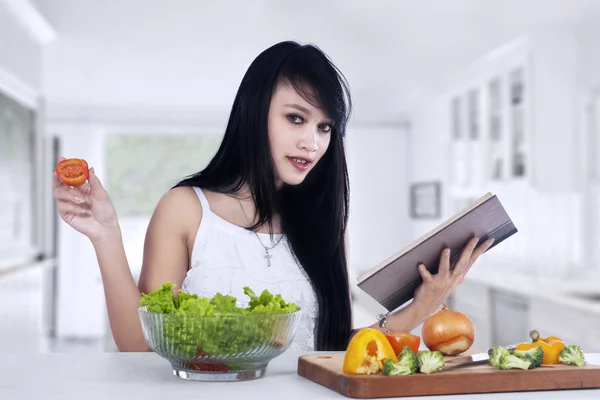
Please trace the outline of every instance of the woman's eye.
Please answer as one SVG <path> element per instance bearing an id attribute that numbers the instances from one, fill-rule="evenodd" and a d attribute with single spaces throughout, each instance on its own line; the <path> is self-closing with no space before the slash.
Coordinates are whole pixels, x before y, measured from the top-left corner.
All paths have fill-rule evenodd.
<path id="1" fill-rule="evenodd" d="M 323 124 L 319 127 L 325 132 L 330 132 L 331 130 L 331 125 L 327 124 Z"/>
<path id="2" fill-rule="evenodd" d="M 300 116 L 292 114 L 291 114 L 287 116 L 288 118 L 292 123 L 299 124 L 303 122 L 302 118 Z"/>

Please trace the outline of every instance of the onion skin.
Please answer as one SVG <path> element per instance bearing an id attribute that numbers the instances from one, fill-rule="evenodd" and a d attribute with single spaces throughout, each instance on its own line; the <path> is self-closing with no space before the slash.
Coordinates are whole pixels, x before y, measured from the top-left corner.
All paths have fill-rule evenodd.
<path id="1" fill-rule="evenodd" d="M 443 355 L 450 356 L 454 356 L 462 353 L 468 350 L 473 344 L 475 337 L 475 328 L 471 319 L 464 314 L 447 308 L 444 304 L 442 309 L 428 317 L 424 322 L 422 328 L 422 338 L 423 342 L 428 349 L 434 351 L 440 351 Z"/>

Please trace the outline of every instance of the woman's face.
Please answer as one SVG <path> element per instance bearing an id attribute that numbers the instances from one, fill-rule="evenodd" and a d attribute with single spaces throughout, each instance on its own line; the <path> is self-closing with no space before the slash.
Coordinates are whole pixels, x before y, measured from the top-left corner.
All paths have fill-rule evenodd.
<path id="1" fill-rule="evenodd" d="M 276 172 L 276 182 L 278 186 L 284 183 L 290 185 L 297 185 L 301 183 L 325 153 L 329 145 L 331 137 L 332 120 L 327 117 L 321 109 L 315 107 L 309 103 L 288 84 L 280 83 L 271 99 L 268 121 L 269 138 Z"/>

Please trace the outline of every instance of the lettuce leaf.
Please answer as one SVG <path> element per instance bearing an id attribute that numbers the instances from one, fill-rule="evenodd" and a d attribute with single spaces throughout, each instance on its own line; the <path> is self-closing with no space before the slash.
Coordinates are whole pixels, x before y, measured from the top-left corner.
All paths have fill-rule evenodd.
<path id="1" fill-rule="evenodd" d="M 167 282 L 148 294 L 142 294 L 139 306 L 146 307 L 147 311 L 162 314 L 164 337 L 169 346 L 174 346 L 174 350 L 179 354 L 186 357 L 232 355 L 250 351 L 258 347 L 277 340 L 277 336 L 284 327 L 279 315 L 296 311 L 300 309 L 296 304 L 284 300 L 280 294 L 274 295 L 265 289 L 258 297 L 250 287 L 244 287 L 244 292 L 249 298 L 247 307 L 237 307 L 237 297 L 218 293 L 211 298 L 203 297 L 180 290 L 175 294 L 175 285 Z M 196 318 L 202 316 L 207 318 Z"/>

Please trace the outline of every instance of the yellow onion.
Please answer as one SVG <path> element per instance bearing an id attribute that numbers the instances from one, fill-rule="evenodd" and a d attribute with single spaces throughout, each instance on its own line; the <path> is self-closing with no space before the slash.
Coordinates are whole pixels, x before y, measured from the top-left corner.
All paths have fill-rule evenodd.
<path id="1" fill-rule="evenodd" d="M 471 319 L 464 314 L 457 311 L 451 310 L 444 304 L 442 309 L 428 317 L 424 322 L 422 328 L 422 335 L 423 342 L 429 350 L 438 351 L 445 355 L 456 355 L 464 352 L 472 346 L 475 336 L 475 328 Z"/>

